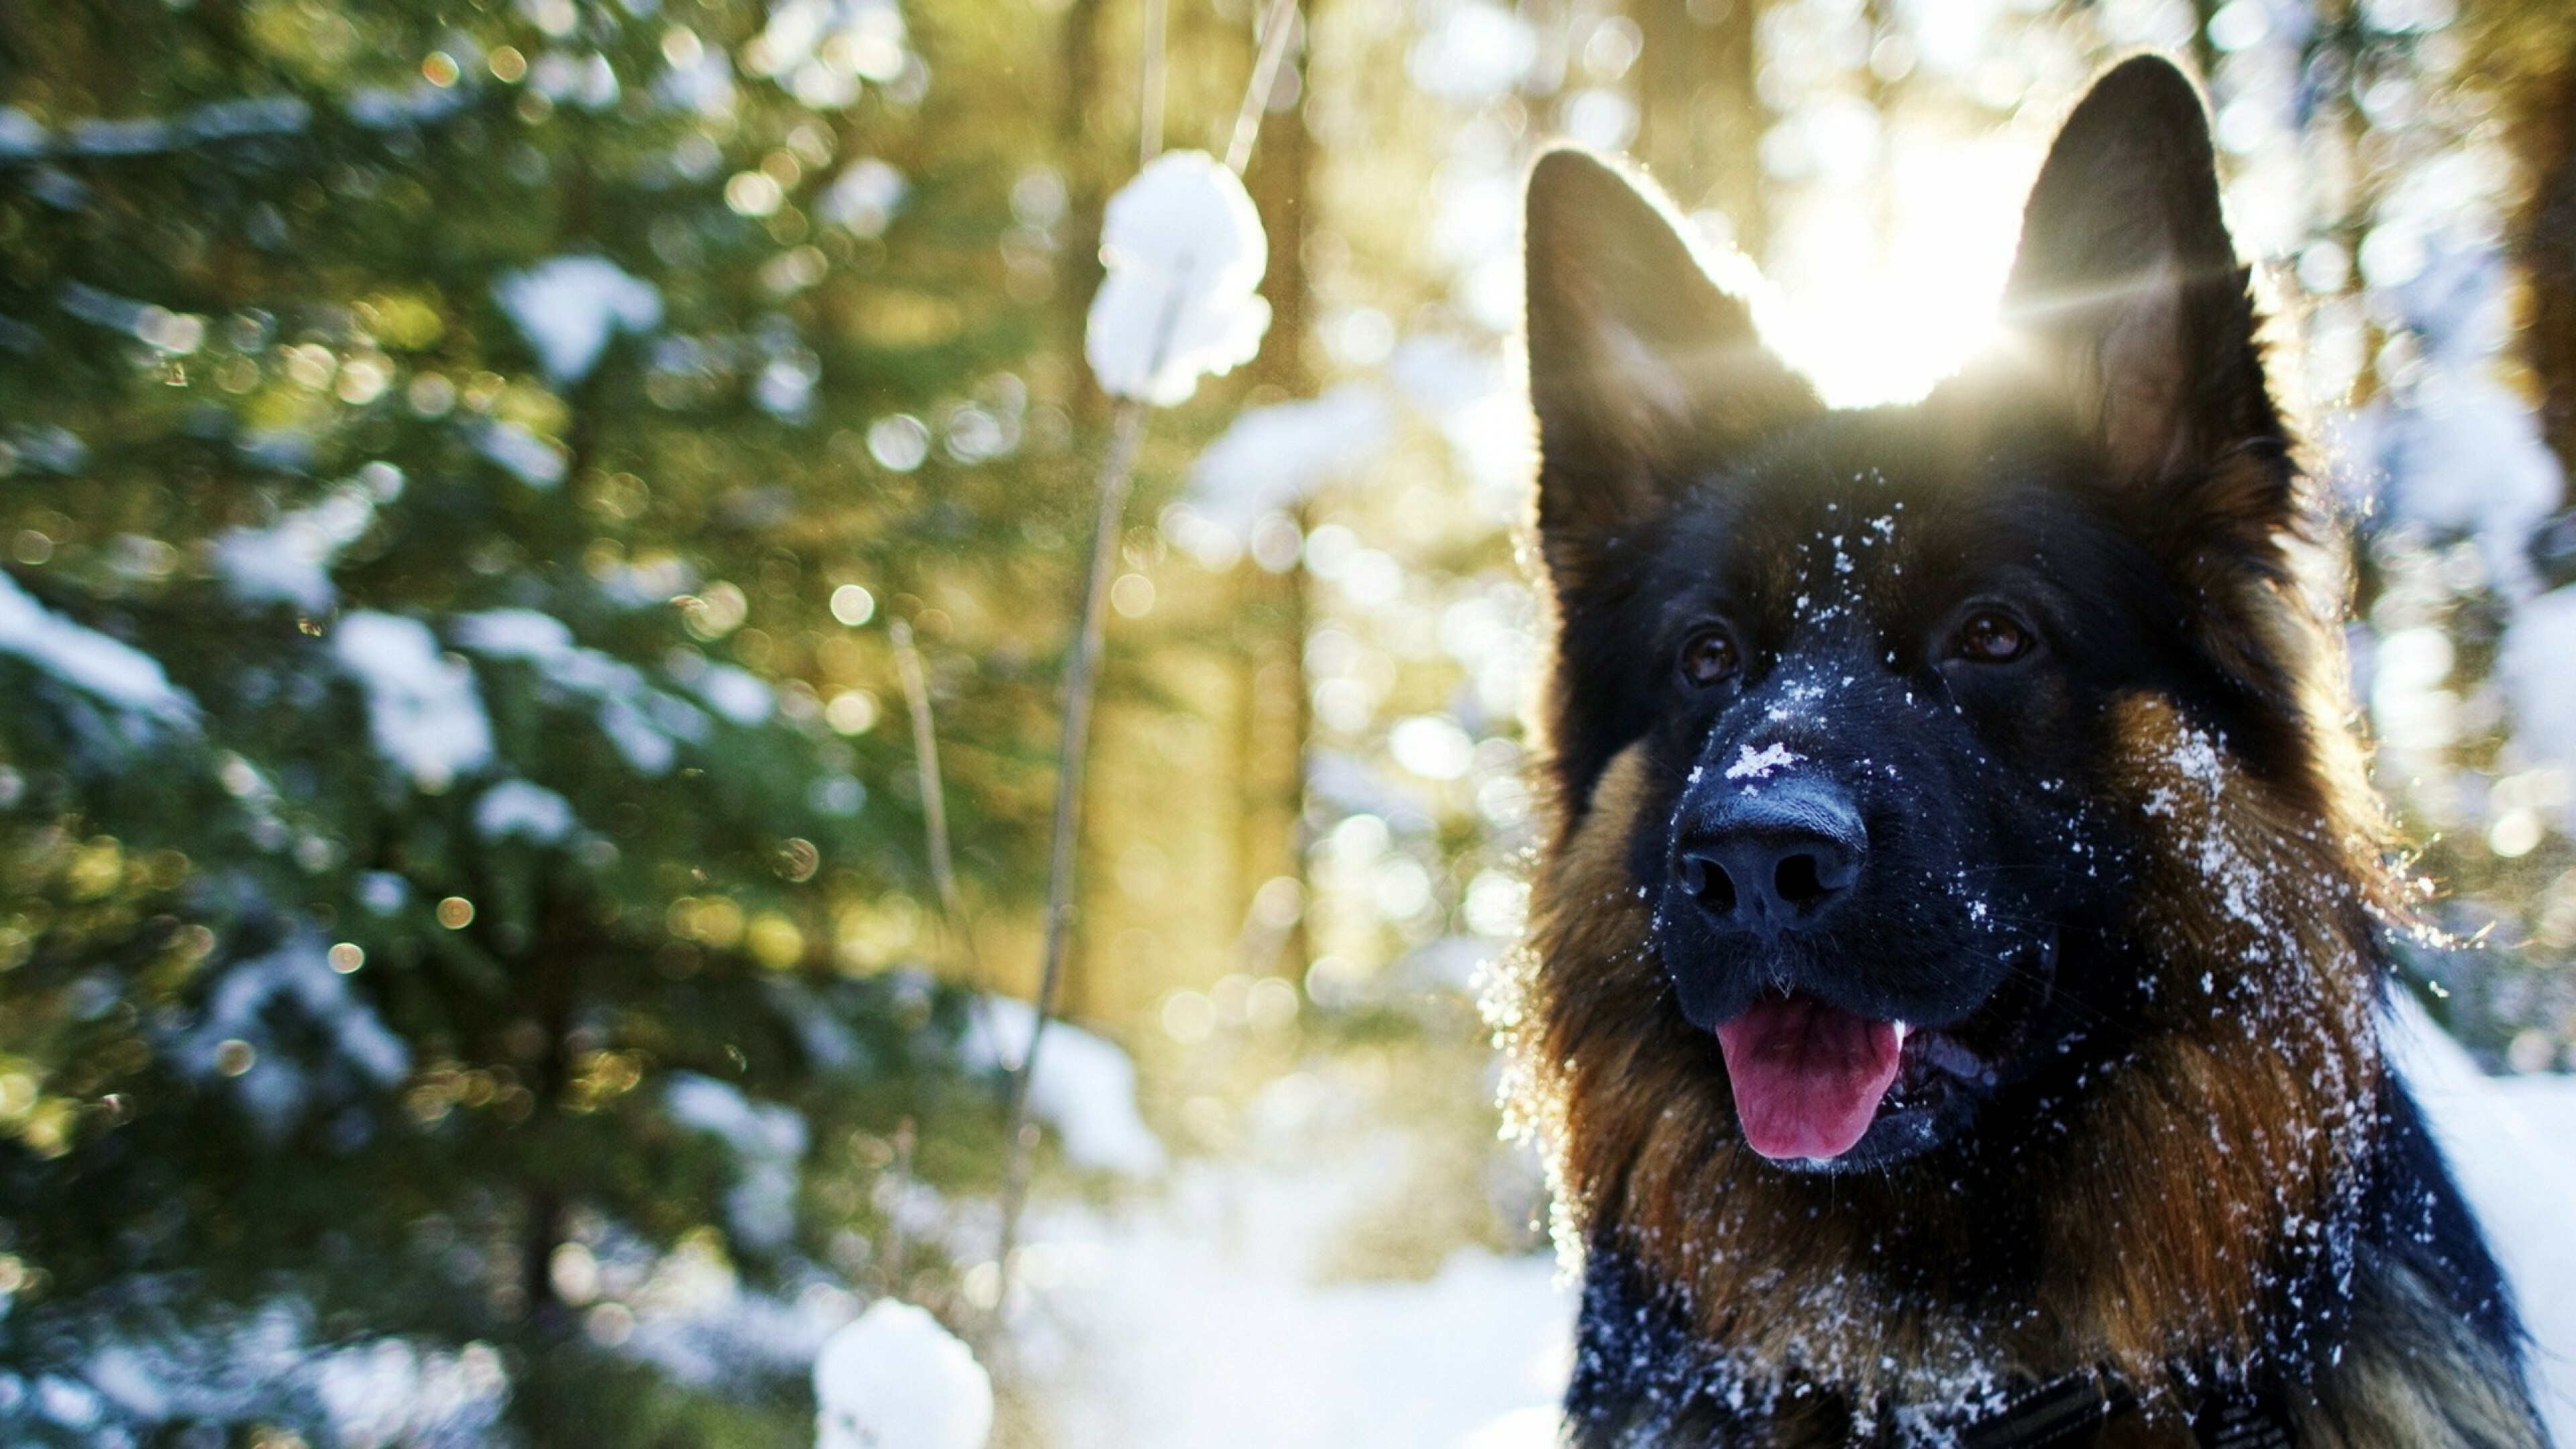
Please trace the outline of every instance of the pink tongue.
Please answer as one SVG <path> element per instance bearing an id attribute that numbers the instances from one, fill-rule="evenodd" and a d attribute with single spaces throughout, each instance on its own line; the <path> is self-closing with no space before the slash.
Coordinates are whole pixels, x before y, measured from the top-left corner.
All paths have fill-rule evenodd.
<path id="1" fill-rule="evenodd" d="M 1897 1023 L 1866 1020 L 1803 996 L 1764 1000 L 1717 1031 L 1746 1141 L 1755 1151 L 1772 1160 L 1833 1158 L 1850 1149 L 1866 1133 L 1881 1100 L 1899 1072 L 1903 1029 Z"/>

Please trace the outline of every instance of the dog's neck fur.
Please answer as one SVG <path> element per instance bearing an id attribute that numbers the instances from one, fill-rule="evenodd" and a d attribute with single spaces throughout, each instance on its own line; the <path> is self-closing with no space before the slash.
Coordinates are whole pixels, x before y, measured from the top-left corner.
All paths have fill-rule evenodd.
<path id="1" fill-rule="evenodd" d="M 1616 1255 L 1710 1353 L 1713 1367 L 1765 1395 L 1813 1385 L 1858 1406 L 1958 1403 L 2070 1372 L 2107 1371 L 2148 1401 L 2189 1401 L 2199 1382 L 2329 1356 L 2346 1288 L 2379 1069 L 2369 1017 L 2377 962 L 2363 895 L 2328 831 L 2226 765 L 2226 755 L 2160 700 L 2140 695 L 2120 710 L 2121 796 L 2162 839 L 2146 858 L 2174 864 L 2140 887 L 2160 900 L 2156 919 L 2193 923 L 2135 943 L 2148 977 L 2145 1032 L 2075 1078 L 2013 1151 L 1965 1149 L 1875 1175 L 1802 1176 L 1760 1161 L 1740 1141 L 1718 1056 L 1672 1009 L 1618 833 L 1643 782 L 1641 750 L 1618 757 L 1549 855 L 1535 897 L 1551 906 L 1535 924 L 1512 1020 L 1523 1118 L 1551 1144 L 1563 1243 Z M 1981 1211 L 1922 1212 L 1924 1194 L 1965 1194 Z M 2318 1331 L 2316 1341 L 2280 1341 L 2283 1322 Z"/>

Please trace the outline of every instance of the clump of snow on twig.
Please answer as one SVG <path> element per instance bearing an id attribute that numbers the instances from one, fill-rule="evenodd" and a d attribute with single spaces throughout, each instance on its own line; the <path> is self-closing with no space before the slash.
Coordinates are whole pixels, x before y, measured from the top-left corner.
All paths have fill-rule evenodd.
<path id="1" fill-rule="evenodd" d="M 18 1431 L 9 1441 L 110 1445 L 192 1440 L 190 1430 L 282 1419 L 319 1418 L 327 1442 L 348 1449 L 478 1449 L 492 1443 L 510 1383 L 498 1351 L 479 1341 L 452 1350 L 407 1337 L 334 1341 L 318 1334 L 312 1305 L 288 1296 L 242 1307 L 175 1313 L 168 1281 L 142 1274 L 137 1280 L 92 1294 L 68 1317 L 58 1312 L 40 1338 L 44 1361 L 21 1357 L 0 1372 L 0 1433 Z"/>
<path id="2" fill-rule="evenodd" d="M 593 370 L 615 331 L 644 334 L 661 324 L 664 303 L 657 287 L 598 255 L 565 255 L 505 275 L 494 284 L 495 298 L 527 339 L 548 377 L 557 384 L 579 382 Z"/>
<path id="3" fill-rule="evenodd" d="M 1089 312 L 1085 355 L 1103 389 L 1113 394 L 1169 407 L 1189 398 L 1203 376 L 1222 374 L 1254 357 L 1270 322 L 1270 306 L 1255 293 L 1266 269 L 1267 241 L 1260 219 L 1239 178 L 1202 151 L 1176 151 L 1158 157 L 1110 199 L 1104 217 L 1101 254 L 1106 274 Z"/>
<path id="4" fill-rule="evenodd" d="M 717 713 L 734 724 L 748 728 L 765 723 L 776 710 L 776 695 L 771 686 L 754 674 L 739 667 L 693 660 L 686 664 L 673 666 L 672 673 Z"/>
<path id="5" fill-rule="evenodd" d="M 605 56 L 595 52 L 583 57 L 559 50 L 549 50 L 538 57 L 527 76 L 530 87 L 557 104 L 573 104 L 596 112 L 616 104 L 623 92 L 615 71 Z"/>
<path id="6" fill-rule="evenodd" d="M 748 68 L 770 77 L 809 108 L 828 111 L 844 108 L 859 98 L 861 81 L 874 82 L 902 94 L 907 73 L 919 74 L 908 51 L 907 27 L 895 0 L 770 0 L 768 21 L 755 46 L 742 50 Z"/>
<path id="7" fill-rule="evenodd" d="M 487 1443 L 507 1396 L 508 1380 L 498 1351 L 479 1341 L 453 1352 L 400 1338 L 378 1338 L 319 1354 L 310 1367 L 315 1389 L 343 1443 L 353 1449 L 378 1449 L 382 1446 L 471 1446 Z"/>
<path id="8" fill-rule="evenodd" d="M 363 87 L 350 94 L 342 106 L 351 121 L 366 129 L 381 130 L 430 123 L 463 108 L 473 94 L 467 85 L 438 86 L 423 78 L 404 88 L 377 86 Z"/>
<path id="9" fill-rule="evenodd" d="M 1061 1021 L 1051 1021 L 1038 1055 L 1027 1098 L 1032 1115 L 1056 1129 L 1067 1157 L 1080 1167 L 1142 1178 L 1161 1172 L 1167 1160 L 1162 1144 L 1141 1119 L 1135 1102 L 1136 1070 L 1131 1058 L 1109 1041 Z M 986 1010 L 973 1014 L 959 1048 L 970 1069 L 993 1070 L 1016 1060 L 1028 1044 L 1035 1016 L 1028 1003 L 997 995 L 986 998 Z"/>
<path id="10" fill-rule="evenodd" d="M 230 528 L 215 540 L 215 564 L 228 594 L 241 604 L 281 602 L 313 615 L 328 612 L 338 597 L 329 577 L 330 566 L 341 550 L 363 533 L 373 510 L 363 500 L 337 494 L 311 508 L 290 512 L 269 528 Z"/>
<path id="11" fill-rule="evenodd" d="M 192 725 L 198 713 L 194 700 L 171 684 L 158 661 L 127 644 L 54 613 L 28 594 L 4 572 L 0 572 L 0 652 L 17 656 L 61 682 L 133 716 L 170 725 Z"/>
<path id="12" fill-rule="evenodd" d="M 48 142 L 48 133 L 45 127 L 25 111 L 15 107 L 0 107 L 0 157 L 19 158 L 42 154 Z"/>
<path id="13" fill-rule="evenodd" d="M 490 729 L 470 667 L 443 654 L 429 628 L 419 620 L 373 611 L 356 611 L 344 616 L 332 636 L 333 651 L 343 668 L 360 683 L 366 696 L 371 735 L 380 753 L 426 791 L 441 791 L 458 776 L 483 767 L 494 755 Z"/>
<path id="14" fill-rule="evenodd" d="M 815 1360 L 813 1379 L 817 1404 L 816 1449 L 983 1449 L 990 1432 L 994 1404 L 989 1378 L 970 1350 L 921 1308 L 885 1298 L 829 1338 Z"/>

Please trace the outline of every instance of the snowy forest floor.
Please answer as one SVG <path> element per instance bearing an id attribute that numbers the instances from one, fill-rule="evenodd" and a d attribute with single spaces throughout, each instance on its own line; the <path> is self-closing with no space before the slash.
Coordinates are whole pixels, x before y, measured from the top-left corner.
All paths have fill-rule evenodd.
<path id="1" fill-rule="evenodd" d="M 1534 1170 L 1526 1161 L 1457 1155 L 1461 1113 L 1423 1106 L 1415 1087 L 1424 1073 L 1456 1070 L 1455 1052 L 1435 1065 L 1340 1062 L 1285 1077 L 1251 1101 L 1229 1150 L 1182 1161 L 1159 1194 L 1108 1208 L 1057 1207 L 1042 1224 L 1017 1343 L 1036 1398 L 1008 1416 L 998 1449 L 1040 1442 L 1058 1449 L 1536 1449 L 1554 1442 L 1553 1406 L 1570 1364 L 1573 1299 L 1545 1245 L 1477 1242 L 1454 1208 L 1460 1195 L 1493 1212 L 1533 1204 Z M 2576 1135 L 2576 1076 L 2488 1079 L 2410 1008 L 2398 1030 L 2399 1054 L 2514 1278 L 2537 1343 L 2535 1368 L 2558 1442 L 2576 1447 Z"/>
<path id="2" fill-rule="evenodd" d="M 1250 1099 L 1225 1150 L 1181 1161 L 1159 1194 L 1112 1208 L 1060 1208 L 1042 1223 L 1016 1342 L 1039 1402 L 1025 1406 L 1034 1442 L 1056 1449 L 1306 1449 L 1523 1449 L 1554 1443 L 1554 1404 L 1570 1367 L 1573 1300 L 1552 1253 L 1528 1225 L 1539 1201 L 1536 1162 L 1495 1147 L 1483 1050 L 1455 1044 L 1339 1051 L 1271 1084 Z M 1019 1448 L 1008 1413 L 996 1449 Z"/>

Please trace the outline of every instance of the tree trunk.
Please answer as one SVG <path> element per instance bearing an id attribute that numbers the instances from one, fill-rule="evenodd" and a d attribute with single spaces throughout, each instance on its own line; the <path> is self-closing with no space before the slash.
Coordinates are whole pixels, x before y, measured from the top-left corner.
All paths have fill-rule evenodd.
<path id="1" fill-rule="evenodd" d="M 1259 621 L 1234 660 L 1241 700 L 1237 746 L 1244 773 L 1238 840 L 1238 916 L 1247 920 L 1252 897 L 1267 880 L 1283 874 L 1304 882 L 1302 759 L 1308 728 L 1308 693 L 1302 667 L 1303 645 L 1311 613 L 1307 575 L 1297 567 L 1275 576 L 1247 563 L 1236 571 L 1245 617 Z M 1254 366 L 1257 378 L 1295 397 L 1309 397 L 1317 384 L 1303 347 L 1311 328 L 1312 297 L 1303 256 L 1311 225 L 1316 147 L 1305 120 L 1305 104 L 1313 89 L 1307 67 L 1323 0 L 1306 0 L 1292 23 L 1304 27 L 1282 58 L 1280 86 L 1294 88 L 1296 103 L 1265 115 L 1246 181 L 1266 229 L 1269 251 L 1263 294 L 1272 306 L 1271 331 Z M 1302 917 L 1270 961 L 1244 962 L 1239 969 L 1259 970 L 1283 959 L 1292 978 L 1303 970 L 1307 954 Z"/>
<path id="2" fill-rule="evenodd" d="M 2554 73 L 2534 80 L 2517 147 L 2531 170 L 2531 194 L 2516 229 L 2530 296 L 2530 316 L 2524 350 L 2541 387 L 2541 421 L 2546 441 L 2570 475 L 2576 477 L 2576 65 L 2562 63 Z"/>
<path id="3" fill-rule="evenodd" d="M 1644 36 L 1637 83 L 1640 114 L 1637 155 L 1684 210 L 1713 209 L 1727 217 L 1740 248 L 1758 260 L 1767 231 L 1758 143 L 1768 122 L 1755 84 L 1757 0 L 1632 0 L 1632 12 Z"/>

